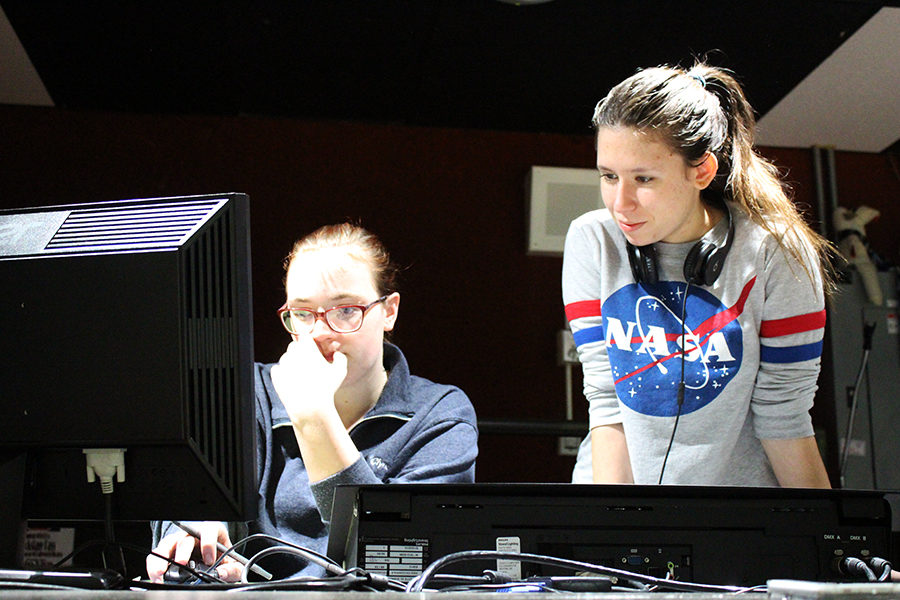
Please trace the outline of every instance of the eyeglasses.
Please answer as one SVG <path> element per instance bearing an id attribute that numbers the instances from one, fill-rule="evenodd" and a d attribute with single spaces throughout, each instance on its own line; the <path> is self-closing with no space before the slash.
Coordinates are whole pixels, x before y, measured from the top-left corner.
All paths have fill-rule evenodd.
<path id="1" fill-rule="evenodd" d="M 312 332 L 318 318 L 322 318 L 328 327 L 336 333 L 352 333 L 358 331 L 362 326 L 365 314 L 374 306 L 382 302 L 388 298 L 388 294 L 366 305 L 346 305 L 338 306 L 325 310 L 314 310 L 310 308 L 289 308 L 286 303 L 278 311 L 282 323 L 287 331 L 292 334 Z"/>

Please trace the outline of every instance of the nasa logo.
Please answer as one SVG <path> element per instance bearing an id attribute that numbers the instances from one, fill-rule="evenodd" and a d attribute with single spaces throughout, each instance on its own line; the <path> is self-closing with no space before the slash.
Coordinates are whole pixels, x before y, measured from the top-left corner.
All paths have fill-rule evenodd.
<path id="1" fill-rule="evenodd" d="M 681 414 L 689 414 L 711 403 L 734 377 L 742 364 L 742 331 L 737 318 L 744 306 L 727 308 L 705 289 L 692 287 L 686 299 L 683 350 L 681 312 L 685 296 L 685 284 L 681 282 L 659 282 L 654 288 L 655 296 L 636 284 L 625 286 L 609 297 L 603 307 L 604 333 L 617 394 L 621 401 L 636 412 L 651 416 L 674 416 L 678 413 L 677 394 L 684 357 L 685 396 Z"/>

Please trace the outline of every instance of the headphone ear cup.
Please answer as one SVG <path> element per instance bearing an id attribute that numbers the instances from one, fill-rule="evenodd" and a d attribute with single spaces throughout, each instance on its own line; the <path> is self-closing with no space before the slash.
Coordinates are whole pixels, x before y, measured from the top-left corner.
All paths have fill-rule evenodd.
<path id="1" fill-rule="evenodd" d="M 724 207 L 726 217 L 728 221 L 728 229 L 722 246 L 702 240 L 698 241 L 691 249 L 685 259 L 683 270 L 685 279 L 692 284 L 696 284 L 704 286 L 711 286 L 720 275 L 734 238 L 734 223 L 727 202 Z"/>
<path id="2" fill-rule="evenodd" d="M 658 283 L 659 278 L 657 268 L 655 247 L 651 245 L 640 249 L 641 257 L 643 258 L 644 272 L 645 277 L 644 282 L 652 285 Z"/>
<path id="3" fill-rule="evenodd" d="M 683 270 L 685 279 L 692 284 L 707 286 L 712 285 L 721 273 L 728 250 L 706 242 L 700 241 L 691 248 L 684 262 Z"/>
<path id="4" fill-rule="evenodd" d="M 641 282 L 643 278 L 641 267 L 641 259 L 639 253 L 638 248 L 627 242 L 626 243 L 626 251 L 634 281 L 637 283 Z"/>
<path id="5" fill-rule="evenodd" d="M 705 264 L 710 253 L 714 252 L 715 247 L 708 244 L 702 240 L 692 246 L 685 259 L 683 266 L 683 273 L 686 280 L 692 284 L 707 285 L 705 274 Z"/>
<path id="6" fill-rule="evenodd" d="M 656 257 L 655 248 L 651 245 L 641 247 L 637 247 L 629 243 L 626 243 L 627 252 L 633 276 L 636 283 L 656 284 L 658 281 L 658 272 L 656 266 Z"/>
<path id="7" fill-rule="evenodd" d="M 727 255 L 727 249 L 721 248 L 716 246 L 705 259 L 703 267 L 704 286 L 709 286 L 713 284 L 720 274 L 723 268 L 725 259 Z"/>

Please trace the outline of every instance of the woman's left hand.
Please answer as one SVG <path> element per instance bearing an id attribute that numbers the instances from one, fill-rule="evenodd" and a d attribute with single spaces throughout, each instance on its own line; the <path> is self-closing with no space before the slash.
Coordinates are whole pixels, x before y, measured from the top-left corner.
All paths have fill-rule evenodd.
<path id="1" fill-rule="evenodd" d="M 334 402 L 334 396 L 347 374 L 347 357 L 340 352 L 335 352 L 330 363 L 322 354 L 313 338 L 305 334 L 289 344 L 286 351 L 271 371 L 272 382 L 295 427 L 326 416 L 333 417 L 336 413 Z"/>

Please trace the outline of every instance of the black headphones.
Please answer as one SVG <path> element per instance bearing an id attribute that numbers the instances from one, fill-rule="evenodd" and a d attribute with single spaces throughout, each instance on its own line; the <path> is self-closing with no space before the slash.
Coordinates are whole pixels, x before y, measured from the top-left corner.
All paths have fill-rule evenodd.
<path id="1" fill-rule="evenodd" d="M 734 224 L 727 203 L 723 203 L 725 214 L 728 221 L 728 230 L 721 246 L 701 239 L 691 248 L 686 257 L 683 267 L 683 273 L 686 280 L 693 285 L 711 286 L 720 274 L 734 238 Z M 640 247 L 635 246 L 626 241 L 626 250 L 633 275 L 636 282 L 641 283 L 654 284 L 658 282 L 658 271 L 656 263 L 656 250 L 652 244 Z"/>

